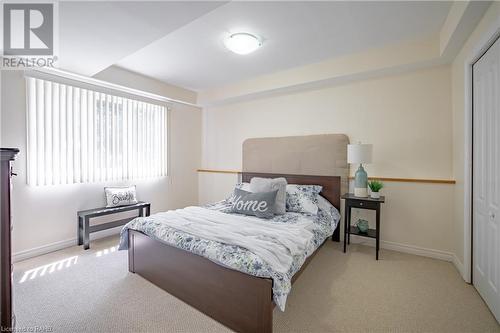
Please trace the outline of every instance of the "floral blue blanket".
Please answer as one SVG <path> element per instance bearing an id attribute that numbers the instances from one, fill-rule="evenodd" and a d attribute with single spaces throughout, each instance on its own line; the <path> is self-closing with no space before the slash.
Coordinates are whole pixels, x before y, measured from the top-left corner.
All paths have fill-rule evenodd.
<path id="1" fill-rule="evenodd" d="M 339 211 L 323 198 L 318 203 L 319 208 L 317 215 L 289 212 L 283 215 L 278 215 L 266 221 L 270 223 L 278 223 L 293 224 L 307 220 L 311 222 L 311 229 L 314 235 L 303 253 L 294 256 L 289 270 L 285 273 L 281 273 L 274 270 L 261 258 L 252 252 L 239 246 L 225 244 L 220 242 L 204 239 L 176 229 L 162 223 L 161 214 L 154 214 L 148 217 L 140 217 L 133 220 L 122 228 L 120 240 L 120 250 L 128 249 L 128 230 L 131 229 L 139 231 L 153 238 L 168 244 L 202 256 L 220 265 L 255 276 L 273 279 L 273 298 L 277 306 L 284 312 L 287 297 L 291 289 L 291 280 L 294 274 L 299 271 L 304 262 L 334 231 L 338 224 L 340 217 Z M 205 206 L 206 208 L 230 214 L 229 211 L 231 206 L 229 202 L 225 200 L 217 203 Z"/>

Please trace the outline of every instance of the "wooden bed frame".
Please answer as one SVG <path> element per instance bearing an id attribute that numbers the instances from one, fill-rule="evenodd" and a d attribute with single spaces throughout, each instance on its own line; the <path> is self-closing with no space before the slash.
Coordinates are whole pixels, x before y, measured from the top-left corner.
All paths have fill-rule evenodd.
<path id="1" fill-rule="evenodd" d="M 138 231 L 129 230 L 129 271 L 137 274 L 226 326 L 238 332 L 249 332 L 270 333 L 273 329 L 273 314 L 274 304 L 272 294 L 272 280 L 268 278 L 260 278 L 224 267 L 198 255 L 177 248 L 153 239 Z M 254 173 L 242 173 L 242 181 L 249 182 L 252 177 L 274 178 L 285 177 L 289 184 L 316 185 L 324 186 L 321 194 L 340 210 L 340 191 L 341 181 L 339 176 L 320 176 Z M 293 276 L 292 283 L 296 280 L 317 252 L 316 250 L 305 262 L 300 271 Z M 335 241 L 340 241 L 340 231 L 338 225 L 331 239 Z"/>

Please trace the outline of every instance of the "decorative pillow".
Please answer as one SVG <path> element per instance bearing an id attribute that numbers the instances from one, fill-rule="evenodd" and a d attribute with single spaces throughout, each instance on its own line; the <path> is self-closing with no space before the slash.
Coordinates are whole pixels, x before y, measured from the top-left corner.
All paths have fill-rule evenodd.
<path id="1" fill-rule="evenodd" d="M 106 207 L 113 207 L 126 205 L 137 204 L 136 190 L 136 186 L 120 187 L 104 187 L 106 199 Z"/>
<path id="2" fill-rule="evenodd" d="M 316 215 L 318 210 L 318 205 L 317 207 L 318 200 L 317 198 L 322 189 L 322 186 L 316 185 L 287 185 L 286 190 L 287 194 L 286 199 L 286 210 L 290 212 L 296 212 L 305 213 L 309 214 Z"/>
<path id="3" fill-rule="evenodd" d="M 241 189 L 248 192 L 252 192 L 250 189 L 250 183 L 244 182 L 242 183 L 238 183 L 236 184 L 234 189 Z M 231 205 L 234 201 L 235 195 L 234 190 L 233 191 L 229 197 L 226 199 Z"/>
<path id="4" fill-rule="evenodd" d="M 232 205 L 231 212 L 243 214 L 256 216 L 262 218 L 272 218 L 274 215 L 274 205 L 276 197 L 278 190 L 270 192 L 266 192 L 254 193 L 249 192 L 236 188 L 234 193 L 235 195 L 234 201 Z"/>
<path id="5" fill-rule="evenodd" d="M 274 190 L 278 190 L 276 197 L 274 209 L 274 214 L 282 215 L 286 213 L 286 188 L 287 182 L 285 178 L 279 178 L 271 179 L 267 178 L 253 177 L 250 182 L 250 192 L 269 192 Z"/>

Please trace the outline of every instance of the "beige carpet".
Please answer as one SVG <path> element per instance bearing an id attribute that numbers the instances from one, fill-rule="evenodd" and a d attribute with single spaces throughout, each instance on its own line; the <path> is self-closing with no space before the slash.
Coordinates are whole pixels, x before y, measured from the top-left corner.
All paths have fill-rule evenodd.
<path id="1" fill-rule="evenodd" d="M 385 250 L 381 250 L 381 260 L 375 262 L 373 248 L 353 244 L 347 254 L 342 254 L 340 244 L 329 242 L 321 250 L 295 284 L 284 314 L 276 309 L 274 313 L 274 332 L 500 332 L 500 327 L 474 288 L 464 282 L 450 263 Z M 75 247 L 25 261 L 15 265 L 15 304 L 18 328 L 38 327 L 51 329 L 55 332 L 227 332 L 228 329 L 134 274 L 128 273 L 126 252 L 117 252 L 110 248 L 116 245 L 118 239 L 114 237 L 92 243 L 89 252 Z"/>

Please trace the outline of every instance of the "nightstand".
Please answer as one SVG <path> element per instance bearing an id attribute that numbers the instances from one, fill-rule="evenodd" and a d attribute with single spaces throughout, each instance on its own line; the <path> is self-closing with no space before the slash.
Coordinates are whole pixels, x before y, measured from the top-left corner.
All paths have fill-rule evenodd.
<path id="1" fill-rule="evenodd" d="M 378 199 L 374 199 L 370 197 L 363 198 L 354 196 L 352 193 L 347 193 L 340 198 L 345 199 L 345 208 L 344 212 L 345 216 L 344 231 L 344 254 L 346 251 L 346 245 L 350 243 L 350 235 L 352 234 L 363 237 L 374 238 L 376 239 L 376 261 L 379 257 L 380 229 L 380 204 L 385 202 L 385 197 L 382 196 Z M 365 233 L 361 233 L 356 226 L 351 226 L 350 222 L 351 216 L 351 208 L 356 208 L 367 209 L 376 211 L 376 229 L 370 229 Z"/>

